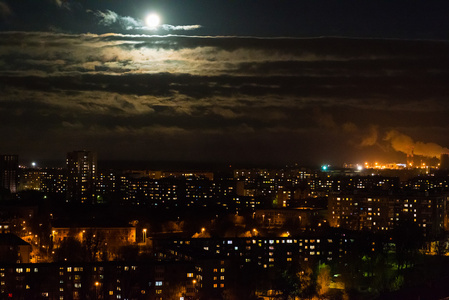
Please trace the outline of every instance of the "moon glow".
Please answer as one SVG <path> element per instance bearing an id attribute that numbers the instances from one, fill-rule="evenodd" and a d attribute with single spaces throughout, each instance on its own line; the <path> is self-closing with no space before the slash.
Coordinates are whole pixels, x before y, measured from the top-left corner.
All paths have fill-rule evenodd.
<path id="1" fill-rule="evenodd" d="M 156 14 L 152 13 L 153 14 L 150 14 L 146 17 L 145 22 L 148 27 L 153 29 L 157 27 L 159 25 L 160 21 L 160 17 Z"/>

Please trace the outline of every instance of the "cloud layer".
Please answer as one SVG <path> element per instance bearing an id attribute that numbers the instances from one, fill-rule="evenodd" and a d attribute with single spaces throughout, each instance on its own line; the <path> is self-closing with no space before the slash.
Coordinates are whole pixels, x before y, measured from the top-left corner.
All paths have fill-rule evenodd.
<path id="1" fill-rule="evenodd" d="M 401 159 L 408 150 L 397 145 L 397 141 L 409 137 L 416 153 L 425 145 L 441 144 L 440 148 L 432 147 L 434 152 L 446 151 L 449 126 L 447 122 L 449 86 L 449 44 L 444 42 L 321 38 L 317 39 L 162 36 L 119 34 L 70 34 L 39 32 L 0 32 L 0 128 L 5 134 L 0 152 L 18 153 L 24 156 L 62 157 L 69 150 L 84 148 L 98 150 L 100 157 L 111 159 L 121 158 L 179 160 L 280 162 L 321 163 L 325 159 L 335 163 L 364 161 L 370 159 Z M 136 26 L 133 22 L 109 11 L 100 17 L 105 26 L 119 23 L 125 26 Z"/>
<path id="2" fill-rule="evenodd" d="M 92 13 L 98 20 L 98 24 L 108 27 L 115 25 L 119 25 L 123 30 L 136 30 L 144 32 L 153 31 L 157 31 L 161 29 L 164 31 L 180 31 L 193 30 L 201 28 L 201 25 L 175 25 L 165 24 L 159 25 L 154 28 L 149 28 L 145 25 L 143 21 L 129 16 L 119 16 L 116 12 L 109 10 L 102 11 L 98 10 L 94 11 L 90 10 L 87 10 L 88 13 Z"/>

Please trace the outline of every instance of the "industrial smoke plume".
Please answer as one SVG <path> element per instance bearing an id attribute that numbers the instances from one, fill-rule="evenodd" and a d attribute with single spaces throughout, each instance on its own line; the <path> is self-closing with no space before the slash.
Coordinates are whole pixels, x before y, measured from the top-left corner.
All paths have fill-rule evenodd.
<path id="1" fill-rule="evenodd" d="M 435 143 L 416 142 L 410 137 L 395 130 L 391 130 L 385 136 L 384 140 L 390 143 L 394 150 L 408 154 L 412 154 L 419 155 L 432 158 L 435 157 L 439 158 L 441 154 L 445 153 L 449 153 L 449 149 L 441 146 Z"/>

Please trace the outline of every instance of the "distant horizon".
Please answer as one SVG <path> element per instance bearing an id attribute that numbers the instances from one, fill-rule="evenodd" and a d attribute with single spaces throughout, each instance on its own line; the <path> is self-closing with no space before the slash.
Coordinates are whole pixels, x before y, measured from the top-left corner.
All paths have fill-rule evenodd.
<path id="1" fill-rule="evenodd" d="M 118 159 L 119 160 L 98 159 L 97 166 L 99 170 L 150 170 L 175 171 L 227 171 L 237 169 L 286 169 L 302 168 L 311 169 L 322 169 L 323 166 L 327 166 L 330 169 L 337 169 L 352 168 L 350 166 L 355 169 L 359 166 L 365 167 L 360 163 L 326 164 L 303 164 L 299 162 L 291 162 L 275 164 L 264 162 L 236 162 L 180 161 L 171 160 L 162 161 Z M 28 168 L 33 168 L 32 163 L 36 163 L 35 168 L 65 168 L 66 164 L 65 160 L 50 159 L 36 160 L 21 159 L 19 155 L 19 165 Z M 396 161 L 398 162 L 390 162 L 378 163 L 382 165 L 395 164 L 401 164 L 406 165 L 405 162 Z M 370 166 L 372 166 L 375 162 L 370 162 Z M 374 166 L 366 169 L 374 169 Z M 430 166 L 435 168 L 435 165 Z"/>
<path id="2" fill-rule="evenodd" d="M 372 165 L 379 163 L 380 165 L 395 164 L 407 164 L 408 158 L 404 155 L 395 160 L 369 159 L 360 159 L 356 161 L 333 162 L 329 159 L 323 158 L 320 162 L 298 161 L 273 162 L 268 160 L 264 161 L 256 161 L 252 160 L 248 161 L 235 161 L 205 160 L 153 159 L 132 159 L 126 158 L 118 159 L 104 158 L 98 152 L 86 149 L 81 149 L 68 151 L 60 155 L 60 158 L 43 159 L 24 157 L 16 153 L 4 153 L 0 152 L 1 155 L 18 155 L 20 165 L 31 168 L 34 162 L 38 168 L 65 168 L 66 164 L 66 160 L 65 156 L 68 152 L 75 151 L 91 151 L 97 153 L 98 169 L 115 169 L 124 170 L 131 169 L 135 170 L 139 169 L 152 170 L 150 169 L 163 170 L 227 170 L 231 168 L 256 168 L 279 169 L 290 167 L 294 165 L 305 168 L 318 169 L 325 165 L 338 168 L 343 168 L 347 165 L 359 166 Z M 431 158 L 420 155 L 415 155 L 416 166 L 419 161 L 424 162 L 429 166 L 436 166 L 440 159 L 440 157 Z"/>
<path id="3" fill-rule="evenodd" d="M 98 159 L 97 165 L 100 170 L 104 169 L 131 170 L 158 170 L 176 171 L 181 170 L 203 171 L 216 170 L 220 171 L 238 168 L 283 168 L 295 164 L 295 162 L 283 164 L 262 163 L 228 162 L 218 162 L 196 161 L 178 161 L 172 160 L 162 161 L 140 160 L 118 159 L 114 160 L 104 159 Z M 66 168 L 65 160 L 53 159 L 33 160 L 21 159 L 19 155 L 19 165 L 29 168 L 31 168 L 31 162 L 36 162 L 36 168 Z M 320 168 L 320 165 L 304 165 L 297 163 L 298 167 L 311 168 Z"/>

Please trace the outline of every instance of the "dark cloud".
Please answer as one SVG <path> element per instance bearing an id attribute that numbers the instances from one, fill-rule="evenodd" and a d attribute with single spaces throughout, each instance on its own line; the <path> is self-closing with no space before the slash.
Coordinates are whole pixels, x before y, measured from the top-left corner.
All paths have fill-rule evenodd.
<path id="1" fill-rule="evenodd" d="M 37 152 L 47 158 L 72 149 L 86 148 L 96 150 L 105 158 L 121 158 L 177 160 L 188 159 L 221 161 L 238 160 L 281 162 L 294 160 L 309 163 L 321 163 L 324 156 L 335 162 L 363 160 L 374 153 L 388 160 L 402 149 L 394 146 L 399 138 L 407 135 L 416 147 L 442 143 L 449 132 L 447 123 L 449 84 L 449 44 L 445 42 L 322 38 L 313 39 L 162 36 L 110 34 L 73 34 L 38 32 L 2 32 L 0 36 L 0 131 L 7 132 L 0 152 L 14 152 L 29 157 Z M 437 151 L 448 146 L 444 143 Z M 422 128 L 429 128 L 427 135 Z"/>
<path id="2" fill-rule="evenodd" d="M 74 6 L 78 6 L 81 4 L 74 2 L 76 1 L 64 0 L 52 0 L 53 3 L 60 8 L 63 9 L 67 10 L 71 10 Z"/>
<path id="3" fill-rule="evenodd" d="M 11 15 L 12 15 L 12 12 L 10 8 L 7 4 L 2 1 L 0 1 L 0 19 L 5 19 Z"/>

